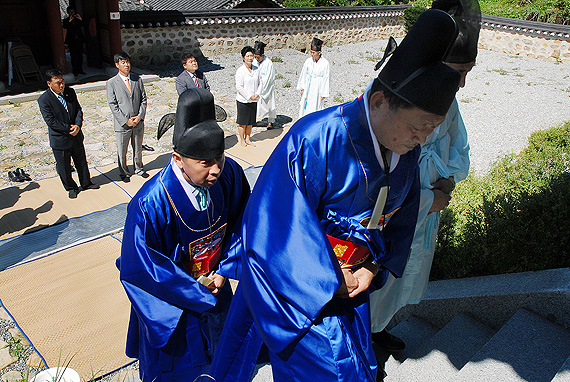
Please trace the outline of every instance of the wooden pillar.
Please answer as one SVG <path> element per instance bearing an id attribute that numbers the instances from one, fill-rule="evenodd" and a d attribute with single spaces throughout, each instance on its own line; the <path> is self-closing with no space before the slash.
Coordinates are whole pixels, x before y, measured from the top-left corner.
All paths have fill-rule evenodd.
<path id="1" fill-rule="evenodd" d="M 60 13 L 59 2 L 58 0 L 46 0 L 46 5 L 48 25 L 53 59 L 53 65 L 55 68 L 63 73 L 67 72 L 66 58 L 64 44 L 62 22 L 62 17 Z"/>
<path id="2" fill-rule="evenodd" d="M 111 54 L 111 58 L 116 53 L 122 50 L 122 46 L 120 24 L 120 19 L 112 20 L 110 14 L 119 14 L 119 4 L 118 0 L 107 0 L 109 14 L 106 16 L 109 17 L 109 22 L 108 26 L 109 30 L 109 42 Z"/>

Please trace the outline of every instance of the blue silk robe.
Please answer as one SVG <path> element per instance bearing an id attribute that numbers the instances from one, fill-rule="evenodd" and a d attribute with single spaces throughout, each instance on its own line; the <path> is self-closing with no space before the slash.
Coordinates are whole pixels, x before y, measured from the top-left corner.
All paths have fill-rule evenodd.
<path id="1" fill-rule="evenodd" d="M 419 196 L 419 187 L 417 165 L 419 147 L 400 157 L 397 165 L 389 175 L 390 191 L 384 211 L 385 225 L 383 231 L 366 229 L 366 220 L 370 218 L 380 188 L 386 184 L 386 177 L 375 154 L 365 110 L 364 98 L 308 115 L 297 122 L 279 144 L 262 170 L 244 214 L 242 235 L 245 247 L 242 276 L 219 345 L 225 350 L 216 354 L 212 367 L 216 381 L 249 381 L 262 338 L 268 347 L 275 381 L 375 381 L 376 363 L 370 340 L 370 317 L 367 291 L 350 300 L 334 297 L 343 280 L 338 261 L 325 234 L 353 241 L 370 249 L 374 260 L 399 277 L 402 273 L 408 256 L 417 215 Z M 381 271 L 379 283 L 385 275 Z"/>
<path id="2" fill-rule="evenodd" d="M 213 295 L 190 275 L 182 263 L 207 246 L 208 235 L 213 234 L 213 246 L 219 245 L 222 255 L 216 272 L 227 277 L 235 278 L 240 271 L 235 256 L 236 243 L 241 237 L 233 233 L 234 228 L 239 231 L 241 214 L 249 196 L 249 186 L 241 168 L 231 158 L 226 158 L 225 167 L 217 183 L 210 188 L 209 221 L 205 211 L 196 211 L 169 164 L 143 186 L 129 204 L 123 238 L 121 256 L 117 261 L 121 281 L 132 305 L 127 338 L 126 355 L 140 359 L 140 373 L 142 381 L 191 381 L 208 368 L 223 326 L 232 295 L 228 281 L 217 296 Z M 203 241 L 206 236 L 206 246 Z"/>

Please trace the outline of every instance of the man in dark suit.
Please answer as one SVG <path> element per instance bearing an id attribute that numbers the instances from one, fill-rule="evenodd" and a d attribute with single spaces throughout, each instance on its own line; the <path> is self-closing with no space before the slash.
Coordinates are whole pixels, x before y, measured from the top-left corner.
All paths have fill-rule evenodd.
<path id="1" fill-rule="evenodd" d="M 187 53 L 182 56 L 181 60 L 184 68 L 184 71 L 177 77 L 176 82 L 176 89 L 179 95 L 186 90 L 190 88 L 203 88 L 210 91 L 210 87 L 204 73 L 198 70 L 198 64 L 196 59 L 191 53 Z"/>
<path id="2" fill-rule="evenodd" d="M 47 70 L 46 75 L 48 88 L 38 99 L 40 111 L 48 127 L 50 145 L 53 151 L 56 162 L 56 169 L 64 187 L 68 192 L 70 198 L 75 198 L 80 190 L 93 189 L 99 189 L 98 185 L 92 183 L 87 163 L 83 142 L 84 136 L 81 130 L 83 119 L 83 113 L 75 92 L 72 88 L 66 87 L 63 78 L 62 73 L 56 70 Z M 77 170 L 81 187 L 77 186 L 71 175 L 71 157 Z"/>
<path id="3" fill-rule="evenodd" d="M 143 168 L 142 155 L 142 146 L 144 131 L 144 120 L 146 112 L 147 99 L 142 80 L 138 75 L 130 72 L 131 68 L 130 57 L 126 52 L 122 51 L 114 55 L 114 62 L 119 71 L 117 75 L 108 80 L 106 84 L 107 100 L 114 118 L 114 129 L 117 143 L 118 161 L 118 166 L 121 179 L 125 182 L 129 182 L 131 174 L 128 169 L 126 158 L 129 143 L 130 141 L 133 151 L 134 173 L 145 178 L 149 176 Z"/>

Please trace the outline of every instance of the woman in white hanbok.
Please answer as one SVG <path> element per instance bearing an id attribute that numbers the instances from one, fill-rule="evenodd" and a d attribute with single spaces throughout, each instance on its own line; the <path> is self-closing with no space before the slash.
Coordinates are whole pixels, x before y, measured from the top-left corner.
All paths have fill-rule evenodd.
<path id="1" fill-rule="evenodd" d="M 330 66 L 328 61 L 322 57 L 321 49 L 323 41 L 313 37 L 310 50 L 311 57 L 306 60 L 303 66 L 297 85 L 297 90 L 301 90 L 301 96 L 299 118 L 314 111 L 322 110 L 324 107 L 324 99 L 329 96 L 330 82 Z"/>

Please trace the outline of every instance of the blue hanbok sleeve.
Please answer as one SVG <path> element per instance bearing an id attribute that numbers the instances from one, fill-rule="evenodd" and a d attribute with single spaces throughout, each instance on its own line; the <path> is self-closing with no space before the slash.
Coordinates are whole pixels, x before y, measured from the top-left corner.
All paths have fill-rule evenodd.
<path id="1" fill-rule="evenodd" d="M 469 146 L 467 132 L 460 112 L 458 107 L 457 100 L 455 100 L 448 113 L 448 118 L 451 118 L 448 133 L 450 137 L 449 158 L 448 167 L 450 175 L 454 176 L 454 181 L 459 182 L 465 179 L 468 174 L 470 165 L 469 152 L 470 148 Z"/>
<path id="2" fill-rule="evenodd" d="M 408 193 L 400 208 L 389 221 L 383 231 L 384 242 L 387 254 L 386 259 L 381 264 L 397 277 L 401 277 L 408 259 L 413 238 L 417 220 L 420 196 L 419 168 L 415 167 L 415 175 Z"/>
<path id="3" fill-rule="evenodd" d="M 228 225 L 227 236 L 222 256 L 219 262 L 216 272 L 223 276 L 238 280 L 241 273 L 241 255 L 243 252 L 243 244 L 241 234 L 241 226 L 243 213 L 250 195 L 250 187 L 242 168 L 234 161 L 230 158 L 226 158 L 226 163 L 223 173 L 224 177 L 220 180 L 224 194 L 228 196 L 229 203 L 227 223 Z"/>
<path id="4" fill-rule="evenodd" d="M 161 243 L 169 233 L 165 228 L 167 221 L 166 212 L 153 210 L 150 214 L 141 199 L 133 199 L 129 206 L 123 237 L 121 256 L 117 261 L 120 272 L 121 281 L 131 302 L 133 308 L 143 326 L 149 341 L 152 346 L 159 348 L 165 345 L 176 327 L 184 309 L 200 313 L 216 305 L 217 299 L 174 262 L 181 257 L 179 245 L 173 246 L 173 253 L 162 253 L 157 249 L 162 247 Z"/>
<path id="5" fill-rule="evenodd" d="M 264 167 L 257 182 L 244 214 L 243 233 L 245 248 L 244 268 L 240 282 L 249 307 L 263 340 L 272 351 L 284 356 L 308 330 L 323 308 L 332 298 L 342 282 L 340 268 L 321 226 L 316 212 L 326 184 L 326 157 L 327 147 L 320 147 L 312 142 L 323 142 L 327 140 L 308 139 L 301 133 L 286 136 L 276 149 Z"/>

